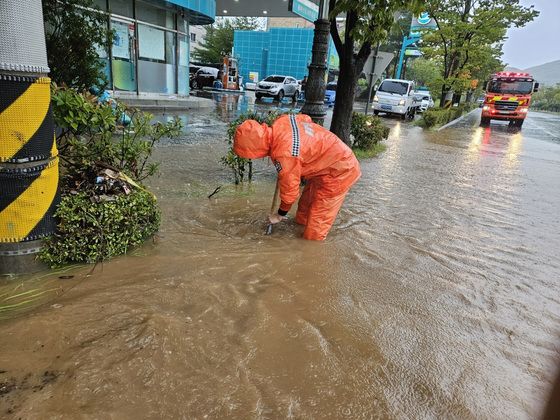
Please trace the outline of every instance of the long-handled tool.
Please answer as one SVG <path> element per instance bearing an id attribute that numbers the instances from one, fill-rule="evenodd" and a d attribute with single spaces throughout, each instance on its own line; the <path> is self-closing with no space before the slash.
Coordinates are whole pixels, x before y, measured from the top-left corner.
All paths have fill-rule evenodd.
<path id="1" fill-rule="evenodd" d="M 272 202 L 270 214 L 273 215 L 276 210 L 278 205 L 279 191 L 279 181 L 277 180 L 274 194 Z M 273 227 L 273 223 L 269 223 L 267 226 L 265 233 L 267 235 L 271 235 L 272 233 Z"/>

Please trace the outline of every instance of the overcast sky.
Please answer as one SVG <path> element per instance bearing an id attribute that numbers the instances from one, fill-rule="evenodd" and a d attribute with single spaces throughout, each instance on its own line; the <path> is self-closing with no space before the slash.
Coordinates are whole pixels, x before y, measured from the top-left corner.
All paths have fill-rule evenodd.
<path id="1" fill-rule="evenodd" d="M 502 60 L 509 65 L 518 68 L 523 69 L 560 59 L 560 0 L 521 0 L 521 4 L 525 6 L 534 5 L 536 10 L 541 12 L 537 18 L 523 28 L 511 29 L 508 32 L 508 38 L 504 44 Z"/>

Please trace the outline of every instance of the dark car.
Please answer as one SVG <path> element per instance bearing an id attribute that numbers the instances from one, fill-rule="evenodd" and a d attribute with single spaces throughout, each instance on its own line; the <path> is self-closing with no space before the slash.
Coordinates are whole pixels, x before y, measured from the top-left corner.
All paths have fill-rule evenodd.
<path id="1" fill-rule="evenodd" d="M 209 67 L 201 67 L 191 76 L 190 81 L 190 87 L 193 89 L 201 89 L 207 86 L 212 87 L 218 75 L 219 70 L 215 68 Z"/>

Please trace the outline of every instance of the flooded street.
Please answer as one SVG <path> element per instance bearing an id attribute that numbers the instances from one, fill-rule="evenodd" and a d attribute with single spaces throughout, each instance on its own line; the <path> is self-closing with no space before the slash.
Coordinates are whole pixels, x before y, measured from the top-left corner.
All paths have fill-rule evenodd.
<path id="1" fill-rule="evenodd" d="M 161 174 L 148 182 L 160 200 L 163 216 L 162 230 L 153 241 L 127 255 L 102 264 L 36 275 L 0 283 L 0 299 L 24 302 L 26 296 L 36 297 L 36 304 L 0 315 L 0 418 L 191 419 L 223 419 L 446 418 L 521 419 L 538 417 L 554 377 L 560 346 L 560 117 L 531 112 L 521 132 L 499 123 L 479 128 L 479 109 L 454 126 L 433 133 L 395 119 L 384 119 L 391 131 L 384 154 L 361 162 L 363 176 L 350 192 L 329 237 L 323 244 L 301 240 L 301 229 L 291 220 L 276 228 L 272 236 L 263 235 L 274 189 L 275 169 L 266 161 L 257 162 L 254 183 L 235 188 L 230 172 L 218 162 L 226 150 L 227 117 L 251 108 L 251 102 L 219 100 L 219 113 L 186 115 L 185 136 L 160 144 L 154 157 L 162 162 Z M 206 197 L 219 186 L 223 188 L 210 199 Z"/>

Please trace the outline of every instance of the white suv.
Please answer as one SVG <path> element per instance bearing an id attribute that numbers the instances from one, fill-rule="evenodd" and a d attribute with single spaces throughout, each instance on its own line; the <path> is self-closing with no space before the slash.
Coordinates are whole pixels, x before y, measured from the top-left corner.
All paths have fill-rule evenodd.
<path id="1" fill-rule="evenodd" d="M 256 85 L 255 96 L 258 100 L 264 97 L 273 97 L 280 101 L 286 96 L 291 97 L 296 102 L 300 92 L 300 86 L 295 78 L 288 76 L 276 75 L 272 75 L 267 77 Z"/>

